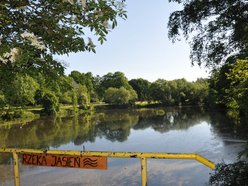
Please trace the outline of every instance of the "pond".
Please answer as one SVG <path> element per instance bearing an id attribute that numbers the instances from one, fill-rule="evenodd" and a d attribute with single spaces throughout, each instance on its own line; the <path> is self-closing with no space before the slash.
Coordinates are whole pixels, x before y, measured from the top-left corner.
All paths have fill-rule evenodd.
<path id="1" fill-rule="evenodd" d="M 244 148 L 247 137 L 247 130 L 242 126 L 233 124 L 230 120 L 220 113 L 216 112 L 207 112 L 200 108 L 188 107 L 181 108 L 166 108 L 148 109 L 126 110 L 122 109 L 116 110 L 104 110 L 91 114 L 61 118 L 42 118 L 25 125 L 18 125 L 8 128 L 0 128 L 0 147 L 47 149 L 101 151 L 165 152 L 170 153 L 197 153 L 207 158 L 216 163 L 221 162 L 230 163 L 235 161 L 239 152 Z M 21 185 L 44 185 L 48 186 L 61 185 L 141 185 L 140 168 L 140 159 L 122 159 L 108 158 L 108 170 L 92 170 L 64 168 L 44 167 L 24 166 L 20 164 Z M 148 159 L 148 185 L 207 185 L 211 170 L 198 162 L 189 160 L 160 160 Z M 14 185 L 13 178 L 13 159 L 8 155 L 0 154 L 0 185 Z"/>

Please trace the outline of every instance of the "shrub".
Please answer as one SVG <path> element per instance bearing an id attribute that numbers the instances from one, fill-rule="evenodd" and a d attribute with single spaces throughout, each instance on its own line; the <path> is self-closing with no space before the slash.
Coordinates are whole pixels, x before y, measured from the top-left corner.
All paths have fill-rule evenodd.
<path id="1" fill-rule="evenodd" d="M 232 164 L 228 164 L 220 163 L 222 164 L 217 164 L 214 174 L 211 174 L 210 181 L 209 179 L 210 185 L 223 185 L 235 186 L 239 185 L 240 186 L 244 186 L 248 184 L 248 162 L 240 161 Z"/>

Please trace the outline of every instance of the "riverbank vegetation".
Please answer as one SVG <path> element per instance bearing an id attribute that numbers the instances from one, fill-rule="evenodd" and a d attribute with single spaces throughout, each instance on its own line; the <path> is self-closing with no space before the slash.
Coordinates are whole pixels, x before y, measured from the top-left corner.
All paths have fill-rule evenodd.
<path id="1" fill-rule="evenodd" d="M 225 70 L 215 71 L 210 79 L 198 79 L 192 83 L 184 79 L 169 80 L 159 79 L 153 82 L 141 78 L 128 80 L 124 73 L 120 72 L 111 73 L 101 76 L 95 76 L 91 73 L 82 73 L 78 71 L 72 71 L 68 76 L 63 74 L 52 80 L 47 80 L 42 74 L 30 76 L 17 73 L 13 79 L 6 79 L 3 86 L 0 90 L 0 118 L 3 120 L 10 120 L 24 117 L 19 110 L 31 107 L 38 107 L 43 108 L 38 112 L 41 114 L 58 114 L 64 105 L 69 105 L 75 110 L 92 110 L 94 105 L 102 105 L 102 103 L 116 107 L 130 107 L 171 106 L 199 105 L 207 107 L 217 107 L 227 109 L 230 116 L 238 119 L 241 116 L 247 117 L 247 77 L 246 79 L 247 70 L 239 71 L 239 66 L 242 66 L 242 70 L 246 68 L 246 60 L 239 60 L 237 65 L 227 65 L 229 74 Z M 33 118 L 32 114 L 26 109 L 25 114 L 29 112 Z M 0 75 L 5 76 L 3 75 L 0 70 Z"/>
<path id="2" fill-rule="evenodd" d="M 21 110 L 27 107 L 42 107 L 40 113 L 51 114 L 59 113 L 61 105 L 71 105 L 71 107 L 75 109 L 88 110 L 92 109 L 93 105 L 101 102 L 118 107 L 134 107 L 136 101 L 139 101 L 139 106 L 142 106 L 141 102 L 147 102 L 146 106 L 153 105 L 173 106 L 192 105 L 202 105 L 207 103 L 208 91 L 208 79 L 199 79 L 194 82 L 189 82 L 184 79 L 179 79 L 170 81 L 159 79 L 154 82 L 150 82 L 147 80 L 141 78 L 128 81 L 124 73 L 121 72 L 109 73 L 101 77 L 99 76 L 93 76 L 92 73 L 81 73 L 77 71 L 73 71 L 67 76 L 64 74 L 60 76 L 55 80 L 46 82 L 46 78 L 42 74 L 30 76 L 17 73 L 14 78 L 5 81 L 5 87 L 1 89 L 1 120 L 9 120 L 23 117 L 28 111 Z"/>

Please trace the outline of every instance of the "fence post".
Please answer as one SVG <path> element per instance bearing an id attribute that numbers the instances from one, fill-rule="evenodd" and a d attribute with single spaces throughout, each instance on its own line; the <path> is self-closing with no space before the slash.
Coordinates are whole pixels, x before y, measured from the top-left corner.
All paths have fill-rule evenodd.
<path id="1" fill-rule="evenodd" d="M 142 186 L 147 186 L 147 159 L 143 157 L 141 159 L 141 172 Z"/>
<path id="2" fill-rule="evenodd" d="M 15 186 L 20 186 L 20 178 L 19 169 L 19 165 L 18 154 L 15 152 L 13 152 L 14 167 L 14 178 Z"/>

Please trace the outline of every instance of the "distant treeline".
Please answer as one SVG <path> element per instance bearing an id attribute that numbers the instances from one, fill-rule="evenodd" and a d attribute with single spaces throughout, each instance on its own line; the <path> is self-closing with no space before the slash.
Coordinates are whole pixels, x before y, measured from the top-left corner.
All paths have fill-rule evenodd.
<path id="1" fill-rule="evenodd" d="M 4 79 L 6 81 L 1 81 L 0 94 L 0 100 L 1 116 L 3 120 L 8 108 L 12 108 L 31 106 L 42 106 L 44 114 L 53 114 L 58 112 L 61 104 L 66 105 L 72 105 L 76 108 L 87 110 L 92 108 L 92 103 L 105 103 L 117 106 L 134 106 L 137 101 L 141 103 L 152 104 L 167 106 L 196 105 L 204 105 L 211 106 L 218 105 L 223 107 L 232 106 L 237 109 L 237 103 L 232 100 L 228 102 L 228 94 L 233 88 L 233 82 L 229 79 L 223 77 L 227 75 L 223 68 L 219 71 L 214 73 L 210 79 L 204 79 L 200 78 L 193 82 L 189 82 L 184 79 L 167 80 L 159 79 L 154 82 L 150 82 L 141 78 L 128 80 L 123 72 L 108 73 L 102 76 L 95 76 L 90 72 L 86 73 L 82 73 L 78 71 L 72 71 L 68 76 L 64 75 L 58 75 L 53 78 L 41 74 L 26 75 L 28 74 L 15 73 L 12 78 Z M 228 82 L 231 90 L 226 89 Z M 243 97 L 245 105 L 247 98 Z"/>
<path id="2" fill-rule="evenodd" d="M 109 73 L 101 77 L 99 76 L 93 76 L 91 72 L 85 73 L 81 73 L 77 71 L 72 71 L 68 76 L 64 75 L 57 76 L 54 79 L 48 76 L 47 77 L 41 74 L 31 76 L 26 74 L 16 73 L 13 77 L 1 82 L 2 85 L 0 91 L 0 105 L 2 109 L 8 107 L 20 107 L 41 105 L 45 113 L 50 114 L 58 112 L 60 104 L 70 104 L 85 110 L 90 109 L 92 103 L 96 103 L 103 102 L 114 105 L 134 105 L 136 101 L 154 103 L 154 102 L 168 106 L 177 105 L 199 105 L 206 103 L 208 92 L 208 80 L 204 79 L 199 79 L 195 82 L 189 82 L 184 79 L 179 79 L 170 81 L 159 79 L 154 82 L 150 82 L 147 80 L 141 78 L 137 79 L 128 80 L 122 72 Z"/>

